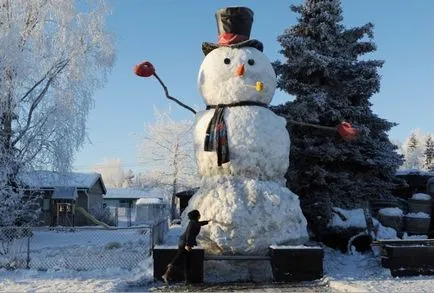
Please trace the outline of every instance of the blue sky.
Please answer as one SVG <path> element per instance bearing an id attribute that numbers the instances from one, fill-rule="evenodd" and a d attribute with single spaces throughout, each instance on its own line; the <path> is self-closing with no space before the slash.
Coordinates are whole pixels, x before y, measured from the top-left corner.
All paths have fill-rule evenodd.
<path id="1" fill-rule="evenodd" d="M 95 106 L 89 115 L 87 127 L 89 139 L 77 155 L 74 166 L 75 171 L 90 171 L 93 166 L 107 159 L 120 158 L 127 169 L 146 171 L 146 166 L 140 165 L 137 158 L 139 138 L 143 131 L 145 123 L 154 123 L 153 107 L 163 110 L 171 109 L 175 120 L 195 119 L 192 114 L 165 98 L 163 90 L 155 78 L 139 78 L 132 73 L 134 65 L 145 60 L 152 61 L 158 74 L 167 85 L 171 94 L 191 106 L 203 109 L 204 104 L 197 90 L 196 81 L 197 73 L 203 58 L 201 44 L 205 41 L 214 42 L 218 39 L 214 14 L 217 9 L 227 6 L 249 6 L 255 14 L 251 37 L 264 43 L 264 52 L 271 61 L 284 59 L 279 52 L 281 48 L 276 39 L 288 27 L 296 23 L 296 15 L 288 7 L 303 1 L 274 0 L 270 1 L 201 1 L 186 0 L 182 1 L 154 0 L 109 0 L 112 4 L 112 14 L 108 20 L 108 28 L 116 36 L 117 59 L 106 85 L 95 94 Z M 380 72 L 382 76 L 381 92 L 372 97 L 373 111 L 381 117 L 400 124 L 388 132 L 391 139 L 404 140 L 413 129 L 420 128 L 427 132 L 434 133 L 434 31 L 434 0 L 407 1 L 401 0 L 390 1 L 366 0 L 342 0 L 344 23 L 347 27 L 358 26 L 371 21 L 374 25 L 374 40 L 379 49 L 368 57 L 387 61 Z M 294 98 L 283 92 L 277 92 L 271 104 L 279 104 Z"/>

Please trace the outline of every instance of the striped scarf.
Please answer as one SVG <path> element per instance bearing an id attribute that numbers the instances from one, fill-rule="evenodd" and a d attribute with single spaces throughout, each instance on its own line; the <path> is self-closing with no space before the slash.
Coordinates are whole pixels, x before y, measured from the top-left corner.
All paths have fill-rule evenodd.
<path id="1" fill-rule="evenodd" d="M 230 161 L 230 156 L 227 135 L 227 130 L 226 125 L 224 119 L 224 111 L 226 107 L 247 106 L 256 106 L 267 107 L 267 104 L 257 102 L 249 101 L 244 101 L 242 102 L 228 104 L 208 105 L 206 109 L 215 109 L 214 115 L 210 121 L 207 128 L 206 133 L 204 144 L 204 151 L 209 152 L 216 151 L 217 155 L 217 162 L 218 166 L 219 166 Z"/>

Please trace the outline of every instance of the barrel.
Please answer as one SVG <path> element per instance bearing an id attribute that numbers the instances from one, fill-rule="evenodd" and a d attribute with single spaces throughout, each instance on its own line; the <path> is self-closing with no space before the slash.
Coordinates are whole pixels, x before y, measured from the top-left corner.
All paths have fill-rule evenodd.
<path id="1" fill-rule="evenodd" d="M 413 235 L 424 235 L 428 234 L 430 227 L 430 221 L 431 221 L 430 217 L 412 217 L 407 215 L 406 217 L 405 215 L 405 229 L 408 234 Z"/>
<path id="2" fill-rule="evenodd" d="M 414 199 L 412 198 L 408 200 L 409 212 L 412 213 L 417 213 L 421 212 L 430 215 L 432 214 L 432 200 L 428 200 Z"/>
<path id="3" fill-rule="evenodd" d="M 402 215 L 390 215 L 381 213 L 381 209 L 378 216 L 378 219 L 383 226 L 389 227 L 394 229 L 398 232 L 402 231 L 404 228 L 404 219 Z"/>

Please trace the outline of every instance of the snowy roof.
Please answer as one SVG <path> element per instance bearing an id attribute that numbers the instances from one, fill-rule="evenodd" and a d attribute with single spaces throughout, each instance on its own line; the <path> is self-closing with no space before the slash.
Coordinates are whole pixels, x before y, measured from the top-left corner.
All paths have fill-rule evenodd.
<path id="1" fill-rule="evenodd" d="M 401 169 L 403 170 L 399 170 L 394 174 L 399 175 L 416 175 L 429 176 L 433 176 L 434 178 L 434 172 L 424 171 L 416 169 Z"/>
<path id="2" fill-rule="evenodd" d="M 164 201 L 164 199 L 159 197 L 146 197 L 144 198 L 139 198 L 136 203 L 138 205 L 155 204 L 167 204 Z"/>
<path id="3" fill-rule="evenodd" d="M 165 198 L 165 192 L 163 189 L 157 188 L 135 189 L 136 188 L 109 188 L 104 196 L 104 199 L 128 199 L 151 198 Z"/>
<path id="4" fill-rule="evenodd" d="M 52 188 L 60 186 L 65 187 L 71 187 L 89 189 L 93 187 L 98 180 L 101 180 L 102 189 L 105 191 L 105 187 L 100 174 L 98 173 L 84 173 L 66 172 L 44 171 L 40 170 L 40 171 L 25 172 L 20 174 L 19 176 L 23 183 L 30 187 L 35 188 Z"/>

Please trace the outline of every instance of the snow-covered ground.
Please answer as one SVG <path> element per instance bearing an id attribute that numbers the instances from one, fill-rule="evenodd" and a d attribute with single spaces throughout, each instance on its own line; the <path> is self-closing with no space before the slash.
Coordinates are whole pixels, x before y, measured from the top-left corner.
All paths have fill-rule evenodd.
<path id="1" fill-rule="evenodd" d="M 329 291 L 336 292 L 434 292 L 434 277 L 428 276 L 392 278 L 389 270 L 381 267 L 379 256 L 373 252 L 345 254 L 329 248 L 325 248 L 324 269 L 325 276 L 319 283 L 309 283 L 295 287 L 288 285 L 267 284 L 259 286 L 235 285 L 219 285 L 214 283 L 220 278 L 215 272 L 209 273 L 204 278 L 210 282 L 197 288 L 200 292 L 208 289 L 225 290 L 268 292 L 280 292 L 297 291 L 310 292 L 314 291 L 319 292 Z M 134 268 L 130 270 L 118 268 L 95 269 L 87 271 L 78 271 L 65 268 L 54 268 L 44 271 L 19 269 L 11 271 L 0 269 L 0 292 L 80 292 L 139 291 L 144 292 L 166 290 L 161 282 L 152 282 L 152 258 L 147 258 L 142 261 Z M 48 247 L 53 248 L 57 246 L 59 254 L 67 245 L 66 239 L 55 241 L 43 236 L 38 243 L 39 248 Z M 180 231 L 179 226 L 171 228 L 164 242 L 171 244 L 176 243 L 176 238 Z M 76 244 L 76 257 L 82 254 L 81 246 Z M 83 246 L 89 245 L 89 238 L 81 237 Z M 181 291 L 185 289 L 191 291 L 195 288 L 185 288 L 181 287 L 171 288 L 176 291 Z M 69 253 L 74 254 L 73 248 L 69 247 Z M 106 241 L 110 241 L 110 236 L 104 236 Z M 126 243 L 128 242 L 128 236 L 124 234 Z M 90 256 L 83 254 L 83 258 Z"/>
<path id="2" fill-rule="evenodd" d="M 34 270 L 24 270 L 10 271 L 0 270 L 0 292 L 93 292 L 122 291 L 143 291 L 147 292 L 161 289 L 162 283 L 149 283 L 152 278 L 152 261 L 144 263 L 136 269 L 131 271 L 118 269 L 92 271 L 88 272 L 58 271 L 39 272 Z M 379 262 L 379 258 L 374 256 L 373 253 L 348 255 L 326 248 L 324 263 L 325 276 L 316 291 L 349 292 L 434 292 L 434 277 L 426 276 L 399 278 L 391 277 L 389 270 L 382 268 Z M 270 285 L 266 287 L 268 292 L 291 291 L 305 291 L 303 286 L 297 285 L 296 290 L 290 290 L 290 286 Z M 241 290 L 247 286 L 233 285 L 234 290 Z M 311 284 L 306 284 L 307 292 L 314 289 Z M 220 288 L 214 284 L 210 284 L 210 287 Z M 265 291 L 263 287 L 256 291 Z M 255 291 L 250 287 L 248 291 Z M 226 283 L 225 288 L 230 288 Z M 200 288 L 208 286 L 206 284 Z M 177 289 L 182 290 L 182 287 Z"/>

